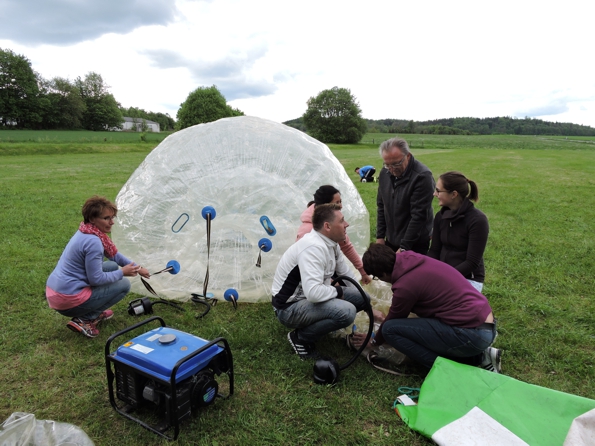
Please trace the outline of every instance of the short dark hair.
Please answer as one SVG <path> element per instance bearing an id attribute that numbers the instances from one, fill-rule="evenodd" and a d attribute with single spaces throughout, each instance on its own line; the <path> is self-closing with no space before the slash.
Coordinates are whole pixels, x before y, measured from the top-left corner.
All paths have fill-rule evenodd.
<path id="1" fill-rule="evenodd" d="M 360 168 L 361 167 L 356 167 L 355 170 L 355 172 L 359 172 L 358 171 Z"/>
<path id="2" fill-rule="evenodd" d="M 383 244 L 371 243 L 366 251 L 363 255 L 362 259 L 364 270 L 371 276 L 381 277 L 387 273 L 390 277 L 394 268 L 396 253 L 389 247 Z"/>
<path id="3" fill-rule="evenodd" d="M 315 206 L 314 211 L 312 217 L 312 221 L 313 229 L 319 232 L 322 228 L 325 222 L 332 222 L 336 219 L 335 211 L 340 211 L 341 209 L 339 205 L 335 203 L 328 203 Z"/>
<path id="4" fill-rule="evenodd" d="M 104 197 L 99 196 L 95 195 L 87 200 L 84 204 L 82 208 L 82 215 L 85 223 L 89 223 L 93 219 L 101 216 L 101 215 L 105 209 L 110 209 L 116 216 L 118 211 L 116 205 Z"/>

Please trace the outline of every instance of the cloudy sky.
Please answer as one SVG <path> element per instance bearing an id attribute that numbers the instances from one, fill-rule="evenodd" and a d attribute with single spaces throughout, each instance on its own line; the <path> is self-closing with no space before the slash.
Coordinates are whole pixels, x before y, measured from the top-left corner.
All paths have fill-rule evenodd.
<path id="1" fill-rule="evenodd" d="M 556 2 L 531 0 L 497 1 L 305 0 L 294 2 L 271 0 L 0 0 L 0 47 L 25 56 L 44 78 L 65 77 L 73 80 L 90 72 L 100 73 L 118 102 L 150 111 L 168 113 L 173 117 L 190 92 L 201 86 L 216 85 L 231 105 L 250 115 L 282 122 L 303 115 L 308 98 L 335 86 L 351 89 L 367 119 L 391 118 L 421 120 L 455 117 L 529 116 L 547 120 L 595 126 L 595 78 L 593 66 L 593 8 L 587 0 Z"/>

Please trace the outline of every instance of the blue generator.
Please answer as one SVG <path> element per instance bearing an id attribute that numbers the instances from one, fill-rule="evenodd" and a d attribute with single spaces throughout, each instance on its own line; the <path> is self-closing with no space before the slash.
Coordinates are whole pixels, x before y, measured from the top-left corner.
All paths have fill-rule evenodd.
<path id="1" fill-rule="evenodd" d="M 198 337 L 166 326 L 164 320 L 159 317 L 152 317 L 112 335 L 107 341 L 105 348 L 106 368 L 110 403 L 119 414 L 140 424 L 147 429 L 170 440 L 178 438 L 180 422 L 190 416 L 192 412 L 210 405 L 217 397 L 226 398 L 232 395 L 234 383 L 232 355 L 226 340 L 222 338 L 208 341 Z M 133 331 L 153 321 L 158 321 L 160 326 L 125 342 L 112 352 L 111 345 L 115 339 Z M 227 393 L 221 395 L 216 377 L 227 374 Z M 173 435 L 167 434 L 173 427 Z"/>

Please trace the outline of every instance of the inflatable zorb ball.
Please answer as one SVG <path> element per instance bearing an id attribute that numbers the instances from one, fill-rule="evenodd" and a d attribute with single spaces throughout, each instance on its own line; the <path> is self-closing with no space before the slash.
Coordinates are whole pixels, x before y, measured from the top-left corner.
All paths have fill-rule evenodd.
<path id="1" fill-rule="evenodd" d="M 280 257 L 296 239 L 301 214 L 319 186 L 329 183 L 341 191 L 344 215 L 350 226 L 347 231 L 357 251 L 362 254 L 369 242 L 369 216 L 361 197 L 342 166 L 326 145 L 293 128 L 264 119 L 243 116 L 225 119 L 184 129 L 169 136 L 150 153 L 129 179 L 117 196 L 118 218 L 111 234 L 119 251 L 153 272 L 161 270 L 168 260 L 175 259 L 181 264 L 179 274 L 153 276 L 149 281 L 153 289 L 162 297 L 186 300 L 193 293 L 202 294 L 207 265 L 209 269 L 208 292 L 221 299 L 226 289 L 236 289 L 240 302 L 270 301 L 272 280 Z M 207 225 L 202 213 L 205 208 L 213 209 L 215 214 L 211 222 L 210 255 L 207 250 Z M 132 291 L 142 294 L 147 292 L 136 277 L 132 281 Z M 261 252 L 259 242 L 263 239 L 270 241 L 269 250 Z M 261 253 L 260 267 L 256 266 Z"/>

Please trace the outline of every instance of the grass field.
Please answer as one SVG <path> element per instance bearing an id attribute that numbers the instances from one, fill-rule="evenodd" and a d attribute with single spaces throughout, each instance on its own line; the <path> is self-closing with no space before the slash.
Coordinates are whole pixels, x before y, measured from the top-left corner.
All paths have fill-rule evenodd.
<path id="1" fill-rule="evenodd" d="M 526 382 L 593 399 L 595 336 L 593 279 L 595 248 L 592 230 L 595 219 L 595 150 L 591 144 L 562 138 L 409 135 L 415 157 L 430 167 L 435 176 L 448 170 L 460 170 L 479 184 L 480 200 L 478 207 L 487 214 L 491 230 L 485 255 L 486 281 L 484 290 L 498 318 L 500 335 L 495 345 L 504 350 L 503 373 Z M 168 443 L 114 412 L 108 401 L 103 348 L 109 335 L 138 321 L 125 313 L 129 301 L 136 296 L 127 297 L 114 308 L 116 315 L 103 329 L 95 341 L 74 335 L 64 327 L 67 319 L 48 308 L 44 297 L 45 281 L 80 221 L 80 206 L 88 196 L 98 193 L 114 199 L 123 184 L 157 142 L 86 141 L 82 139 L 46 141 L 45 135 L 20 142 L 6 142 L 4 132 L 0 132 L 0 251 L 4 256 L 0 275 L 0 421 L 17 411 L 34 413 L 39 418 L 78 424 L 99 445 L 147 445 Z M 423 445 L 431 442 L 408 429 L 390 408 L 400 385 L 419 386 L 423 381 L 416 377 L 395 377 L 373 369 L 361 358 L 345 371 L 334 388 L 311 383 L 312 363 L 299 361 L 290 351 L 285 337 L 287 330 L 272 318 L 268 304 L 241 304 L 236 312 L 225 302 L 214 308 L 205 319 L 197 320 L 192 305 L 183 313 L 162 305 L 157 312 L 171 326 L 210 339 L 223 335 L 229 342 L 234 356 L 236 388 L 233 398 L 218 401 L 183 424 L 177 445 L 284 444 Z M 362 144 L 330 147 L 353 180 L 370 212 L 373 237 L 375 220 L 375 185 L 358 183 L 353 167 L 370 163 L 380 167 L 377 144 L 388 135 L 366 135 Z M 346 359 L 348 355 L 340 343 L 330 340 L 324 348 L 332 356 Z"/>
<path id="2" fill-rule="evenodd" d="M 117 143 L 122 144 L 139 142 L 143 141 L 139 136 L 144 135 L 146 141 L 151 142 L 160 142 L 172 132 L 162 132 L 158 133 L 148 132 L 119 132 L 101 131 L 97 132 L 89 131 L 72 131 L 50 130 L 45 131 L 27 130 L 0 130 L 0 143 L 24 143 L 29 142 L 38 144 L 55 143 L 59 144 L 72 143 Z"/>
<path id="3" fill-rule="evenodd" d="M 148 132 L 118 132 L 64 131 L 0 130 L 0 155 L 43 154 L 118 152 L 124 150 L 129 151 L 133 150 L 142 151 L 151 150 L 172 132 L 165 132 L 156 133 Z"/>

